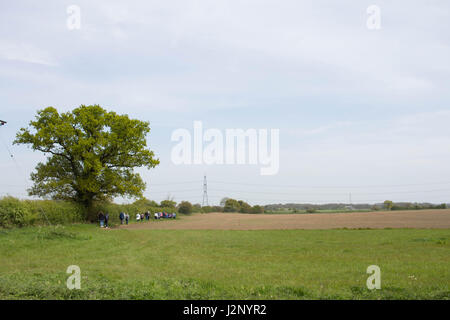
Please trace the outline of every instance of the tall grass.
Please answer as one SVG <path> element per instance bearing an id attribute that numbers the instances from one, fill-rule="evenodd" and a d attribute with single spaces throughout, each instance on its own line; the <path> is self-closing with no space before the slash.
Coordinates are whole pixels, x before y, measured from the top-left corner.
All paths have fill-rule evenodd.
<path id="1" fill-rule="evenodd" d="M 0 199 L 0 227 L 27 226 L 31 225 L 56 224 L 64 224 L 82 222 L 85 218 L 84 208 L 78 204 L 64 201 L 42 200 L 21 200 L 8 196 Z"/>

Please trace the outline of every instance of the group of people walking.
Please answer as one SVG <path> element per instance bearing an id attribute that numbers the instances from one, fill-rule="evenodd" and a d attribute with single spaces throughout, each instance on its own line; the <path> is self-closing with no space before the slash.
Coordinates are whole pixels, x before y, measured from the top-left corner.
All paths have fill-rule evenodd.
<path id="1" fill-rule="evenodd" d="M 98 215 L 98 218 L 100 223 L 100 227 L 103 228 L 108 228 L 109 214 L 107 213 L 103 213 L 101 210 Z M 169 218 L 175 219 L 176 217 L 176 213 L 156 212 L 158 213 L 154 213 L 154 219 Z M 145 220 L 149 221 L 150 219 L 150 212 L 148 211 L 144 213 L 137 213 L 136 216 L 136 221 L 138 222 L 142 222 Z M 130 218 L 129 214 L 128 213 L 120 212 L 119 217 L 121 224 L 125 224 L 128 225 Z"/>
<path id="2" fill-rule="evenodd" d="M 124 220 L 128 226 L 129 219 L 129 215 L 127 213 L 121 212 L 120 211 L 119 218 L 121 222 L 121 224 L 124 224 Z"/>
<path id="3" fill-rule="evenodd" d="M 103 228 L 108 228 L 109 215 L 108 213 L 104 214 L 101 210 L 98 215 L 99 223 L 100 221 L 100 227 Z"/>
<path id="4" fill-rule="evenodd" d="M 143 213 L 137 213 L 136 216 L 136 221 L 141 222 L 145 220 L 147 220 L 147 222 L 150 218 L 150 214 L 148 210 L 147 212 Z"/>

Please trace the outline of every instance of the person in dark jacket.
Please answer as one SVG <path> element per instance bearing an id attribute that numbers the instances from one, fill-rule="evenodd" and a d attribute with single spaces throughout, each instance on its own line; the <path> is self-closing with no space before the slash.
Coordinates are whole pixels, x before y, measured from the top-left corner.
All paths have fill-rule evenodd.
<path id="1" fill-rule="evenodd" d="M 103 228 L 104 226 L 105 220 L 105 216 L 101 210 L 98 215 L 98 218 L 100 223 L 100 227 Z"/>
<path id="2" fill-rule="evenodd" d="M 107 212 L 105 215 L 105 228 L 108 228 L 109 215 Z"/>
<path id="3" fill-rule="evenodd" d="M 121 213 L 120 211 L 119 218 L 121 222 L 122 225 L 124 223 L 125 215 L 122 211 Z"/>

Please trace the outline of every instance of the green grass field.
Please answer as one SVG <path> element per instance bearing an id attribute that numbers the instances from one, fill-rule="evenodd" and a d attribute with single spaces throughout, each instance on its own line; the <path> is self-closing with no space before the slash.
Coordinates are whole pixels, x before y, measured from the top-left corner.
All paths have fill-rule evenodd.
<path id="1" fill-rule="evenodd" d="M 223 230 L 132 230 L 118 229 L 104 230 L 92 225 L 72 225 L 64 227 L 29 227 L 20 229 L 0 230 L 0 299 L 7 299 L 450 299 L 450 230 L 385 229 L 381 230 L 308 230 L 229 231 Z M 66 285 L 66 270 L 69 265 L 78 265 L 81 269 L 81 290 L 67 290 Z M 381 268 L 381 290 L 369 291 L 366 287 L 367 267 L 374 264 Z"/>

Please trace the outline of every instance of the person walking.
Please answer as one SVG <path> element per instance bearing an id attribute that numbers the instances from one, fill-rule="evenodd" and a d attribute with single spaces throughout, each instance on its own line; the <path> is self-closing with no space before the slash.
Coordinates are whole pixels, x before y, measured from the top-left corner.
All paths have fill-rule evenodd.
<path id="1" fill-rule="evenodd" d="M 125 214 L 122 212 L 120 212 L 119 217 L 120 220 L 122 225 L 123 225 L 125 217 Z"/>
<path id="2" fill-rule="evenodd" d="M 102 211 L 100 211 L 98 215 L 98 218 L 100 223 L 100 227 L 102 228 L 104 227 L 105 217 Z"/>
<path id="3" fill-rule="evenodd" d="M 136 219 L 138 223 L 139 222 L 141 218 L 141 216 L 138 212 L 136 215 Z"/>
<path id="4" fill-rule="evenodd" d="M 109 215 L 107 212 L 105 215 L 105 228 L 108 228 Z"/>
<path id="5" fill-rule="evenodd" d="M 129 214 L 127 213 L 126 212 L 125 217 L 126 225 L 128 225 L 129 219 Z"/>

